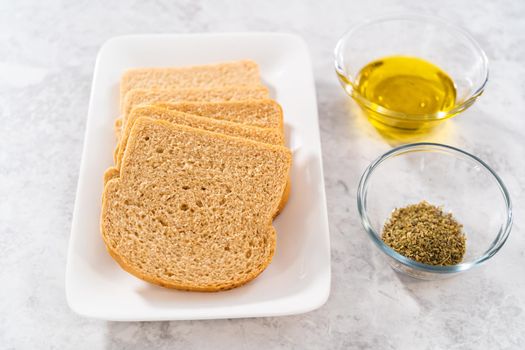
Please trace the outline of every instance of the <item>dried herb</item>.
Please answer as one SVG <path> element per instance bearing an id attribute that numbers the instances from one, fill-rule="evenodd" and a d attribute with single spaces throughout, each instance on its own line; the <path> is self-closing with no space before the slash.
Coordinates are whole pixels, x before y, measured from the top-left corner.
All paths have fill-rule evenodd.
<path id="1" fill-rule="evenodd" d="M 394 210 L 382 230 L 382 240 L 397 252 L 412 260 L 431 265 L 453 265 L 461 262 L 465 253 L 466 239 L 462 231 L 462 225 L 455 220 L 451 213 L 444 213 L 441 208 L 423 201 L 417 204 Z"/>

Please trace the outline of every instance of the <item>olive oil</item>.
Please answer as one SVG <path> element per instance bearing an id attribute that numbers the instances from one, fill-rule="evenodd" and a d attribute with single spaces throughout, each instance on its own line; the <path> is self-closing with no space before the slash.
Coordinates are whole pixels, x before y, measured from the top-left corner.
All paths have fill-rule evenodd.
<path id="1" fill-rule="evenodd" d="M 390 56 L 372 62 L 361 69 L 352 87 L 354 96 L 361 105 L 367 109 L 372 122 L 376 127 L 379 123 L 391 127 L 408 130 L 416 130 L 430 127 L 440 122 L 442 118 L 450 117 L 447 112 L 454 107 L 456 100 L 456 90 L 453 80 L 441 69 L 435 65 L 420 58 L 405 56 Z"/>

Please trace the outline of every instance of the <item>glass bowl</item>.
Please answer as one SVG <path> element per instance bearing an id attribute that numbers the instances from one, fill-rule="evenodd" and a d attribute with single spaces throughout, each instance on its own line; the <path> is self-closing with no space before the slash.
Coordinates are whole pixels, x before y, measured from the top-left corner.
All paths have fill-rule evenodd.
<path id="1" fill-rule="evenodd" d="M 424 279 L 436 279 L 460 273 L 480 264 L 493 256 L 504 244 L 511 230 L 512 222 L 511 203 L 507 189 L 496 173 L 480 159 L 462 150 L 446 145 L 430 143 L 415 143 L 393 149 L 375 160 L 365 171 L 360 180 L 357 196 L 357 204 L 362 223 L 370 238 L 386 257 L 393 268 L 414 277 Z M 423 200 L 438 206 L 443 206 L 444 212 L 451 212 L 458 222 L 463 224 L 463 230 L 466 237 L 466 251 L 462 262 L 456 265 L 442 266 L 426 265 L 407 258 L 398 253 L 383 242 L 381 238 L 382 227 L 394 209 L 421 202 Z"/>
<path id="2" fill-rule="evenodd" d="M 387 131 L 393 129 L 410 132 L 429 130 L 443 121 L 456 115 L 471 106 L 482 93 L 488 79 L 488 61 L 485 53 L 469 33 L 457 26 L 433 17 L 420 15 L 400 15 L 366 21 L 351 28 L 339 40 L 335 49 L 335 69 L 341 83 L 346 91 L 363 109 L 374 126 Z M 358 92 L 355 86 L 359 71 L 369 63 L 388 56 L 410 56 L 420 58 L 435 64 L 447 73 L 454 82 L 456 90 L 456 103 L 450 110 L 429 114 L 411 115 L 388 109 L 372 102 Z"/>

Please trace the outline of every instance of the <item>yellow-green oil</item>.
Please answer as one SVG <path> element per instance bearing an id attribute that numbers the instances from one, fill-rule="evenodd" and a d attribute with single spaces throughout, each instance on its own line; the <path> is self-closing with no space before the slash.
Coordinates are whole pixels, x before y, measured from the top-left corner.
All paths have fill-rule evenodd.
<path id="1" fill-rule="evenodd" d="M 374 125 L 382 129 L 388 128 L 390 132 L 400 132 L 425 130 L 435 125 L 443 119 L 450 117 L 449 112 L 454 106 L 456 101 L 456 89 L 453 81 L 448 74 L 434 64 L 419 58 L 406 56 L 390 56 L 371 62 L 361 69 L 353 85 L 353 94 L 368 113 L 369 118 Z M 365 106 L 363 101 L 368 101 Z"/>

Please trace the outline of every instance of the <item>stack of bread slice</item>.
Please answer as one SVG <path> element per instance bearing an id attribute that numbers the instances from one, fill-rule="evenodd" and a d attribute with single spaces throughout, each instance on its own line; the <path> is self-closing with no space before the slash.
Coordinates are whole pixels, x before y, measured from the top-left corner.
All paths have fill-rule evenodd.
<path id="1" fill-rule="evenodd" d="M 102 199 L 101 232 L 108 251 L 123 269 L 144 280 L 162 286 L 184 290 L 213 291 L 229 289 L 245 284 L 260 274 L 269 264 L 275 251 L 276 234 L 272 225 L 273 219 L 285 206 L 289 192 L 289 175 L 291 164 L 291 153 L 285 146 L 282 109 L 269 95 L 268 89 L 262 85 L 257 64 L 251 61 L 235 61 L 200 66 L 169 68 L 145 68 L 128 70 L 122 77 L 120 100 L 121 115 L 115 123 L 118 142 L 114 155 L 115 165 L 104 173 L 105 186 Z"/>

